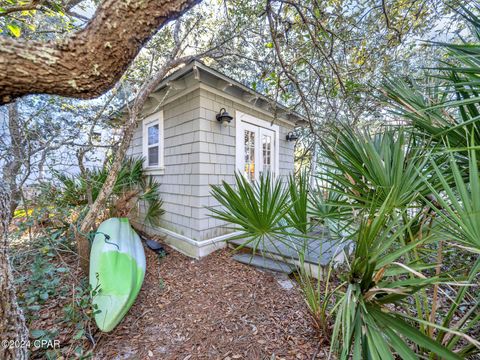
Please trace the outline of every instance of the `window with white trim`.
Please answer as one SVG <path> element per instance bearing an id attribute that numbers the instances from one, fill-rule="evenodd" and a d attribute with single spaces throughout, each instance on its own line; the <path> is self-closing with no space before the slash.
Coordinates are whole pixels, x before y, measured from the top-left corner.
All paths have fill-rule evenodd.
<path id="1" fill-rule="evenodd" d="M 148 117 L 143 122 L 143 146 L 144 166 L 147 171 L 163 170 L 163 112 L 161 111 Z"/>

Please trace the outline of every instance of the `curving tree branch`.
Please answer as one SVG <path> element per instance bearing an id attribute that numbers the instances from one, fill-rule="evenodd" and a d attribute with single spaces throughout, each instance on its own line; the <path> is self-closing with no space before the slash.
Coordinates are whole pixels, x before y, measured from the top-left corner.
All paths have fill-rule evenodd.
<path id="1" fill-rule="evenodd" d="M 142 47 L 156 31 L 169 21 L 175 19 L 201 0 L 104 0 L 99 6 L 94 17 L 86 28 L 63 40 L 47 42 L 38 42 L 12 39 L 0 36 L 0 105 L 10 102 L 16 98 L 27 94 L 42 93 L 81 98 L 93 98 L 107 92 L 120 78 Z"/>
<path id="2" fill-rule="evenodd" d="M 32 0 L 30 3 L 22 5 L 17 5 L 5 8 L 0 12 L 0 17 L 6 16 L 12 13 L 17 12 L 33 10 L 37 10 L 41 8 L 43 4 L 40 0 Z"/>

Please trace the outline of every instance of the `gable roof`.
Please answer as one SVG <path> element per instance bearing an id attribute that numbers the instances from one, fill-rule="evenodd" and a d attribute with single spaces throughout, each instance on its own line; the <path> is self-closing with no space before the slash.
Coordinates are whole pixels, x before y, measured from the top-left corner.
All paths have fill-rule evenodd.
<path id="1" fill-rule="evenodd" d="M 252 89 L 216 70 L 206 65 L 201 61 L 194 59 L 183 67 L 175 71 L 164 79 L 155 90 L 155 92 L 171 85 L 176 81 L 193 72 L 195 77 L 198 81 L 203 82 L 216 87 L 220 87 L 222 91 L 239 98 L 249 103 L 253 106 L 269 112 L 274 116 L 281 118 L 300 126 L 304 126 L 307 122 L 307 118 L 296 112 Z"/>

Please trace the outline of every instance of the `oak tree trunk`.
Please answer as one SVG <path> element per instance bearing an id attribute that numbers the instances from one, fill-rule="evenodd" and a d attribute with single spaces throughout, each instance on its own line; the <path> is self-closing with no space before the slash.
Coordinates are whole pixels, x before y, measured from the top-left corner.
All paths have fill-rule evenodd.
<path id="1" fill-rule="evenodd" d="M 175 19 L 196 4 L 200 0 L 153 0 L 133 1 L 105 0 L 101 1 L 93 18 L 85 28 L 73 34 L 65 39 L 47 42 L 30 41 L 0 37 L 0 105 L 10 102 L 16 98 L 27 94 L 44 93 L 79 98 L 93 98 L 106 92 L 118 81 L 143 46 L 155 32 L 169 21 Z"/>
<path id="2" fill-rule="evenodd" d="M 22 310 L 18 305 L 16 297 L 16 293 L 8 253 L 8 229 L 11 218 L 10 205 L 10 195 L 6 185 L 0 179 L 0 359 L 5 360 L 20 360 L 27 359 L 28 355 L 28 347 L 25 345 L 28 340 L 28 332 Z"/>

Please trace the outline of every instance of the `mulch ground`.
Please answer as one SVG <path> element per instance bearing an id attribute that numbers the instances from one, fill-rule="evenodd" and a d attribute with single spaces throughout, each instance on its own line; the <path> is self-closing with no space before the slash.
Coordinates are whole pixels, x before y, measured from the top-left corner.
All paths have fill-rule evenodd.
<path id="1" fill-rule="evenodd" d="M 160 259 L 152 252 L 146 249 L 147 269 L 144 285 L 135 303 L 121 324 L 111 333 L 101 335 L 94 351 L 95 359 L 274 359 L 325 359 L 325 352 L 320 346 L 320 340 L 313 329 L 305 304 L 297 288 L 287 290 L 281 287 L 274 275 L 236 262 L 230 258 L 231 253 L 227 250 L 218 251 L 201 260 L 193 260 L 171 249 L 168 256 Z"/>

